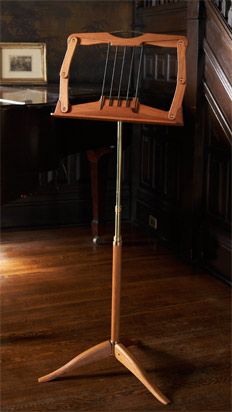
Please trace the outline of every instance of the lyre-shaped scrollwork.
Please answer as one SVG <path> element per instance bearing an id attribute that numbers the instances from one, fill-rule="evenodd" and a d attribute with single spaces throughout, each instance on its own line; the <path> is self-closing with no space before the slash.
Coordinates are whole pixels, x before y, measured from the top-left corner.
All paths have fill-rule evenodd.
<path id="1" fill-rule="evenodd" d="M 185 36 L 157 34 L 149 33 L 143 34 L 136 37 L 119 37 L 109 33 L 77 33 L 69 36 L 68 40 L 67 49 L 60 72 L 60 92 L 59 99 L 54 114 L 56 116 L 60 116 L 98 120 L 122 121 L 140 123 L 150 123 L 179 125 L 183 125 L 182 105 L 186 84 L 186 54 L 187 40 Z M 174 95 L 169 110 L 162 110 L 140 103 L 138 93 L 139 83 L 142 65 L 143 49 L 145 45 L 152 46 L 157 46 L 177 49 L 177 60 L 178 66 L 176 86 Z M 79 46 L 97 45 L 98 44 L 107 44 L 107 49 L 101 94 L 99 101 L 79 104 L 70 104 L 68 92 L 70 67 L 75 50 Z M 106 76 L 108 69 L 109 55 L 111 48 L 114 48 L 114 52 L 109 91 L 107 94 L 105 88 Z M 133 73 L 135 78 L 135 83 L 134 94 L 130 96 L 130 90 L 132 79 L 132 74 L 134 63 L 134 53 L 135 49 L 139 51 L 137 73 Z M 120 72 L 117 84 L 117 94 L 113 93 L 115 78 L 115 71 L 118 63 L 120 66 Z M 122 84 L 122 79 L 127 75 L 127 89 L 124 95 L 121 94 Z M 130 61 L 128 67 L 125 66 L 125 61 L 128 51 L 130 54 Z M 119 48 L 122 48 L 122 58 L 119 64 L 118 59 Z"/>

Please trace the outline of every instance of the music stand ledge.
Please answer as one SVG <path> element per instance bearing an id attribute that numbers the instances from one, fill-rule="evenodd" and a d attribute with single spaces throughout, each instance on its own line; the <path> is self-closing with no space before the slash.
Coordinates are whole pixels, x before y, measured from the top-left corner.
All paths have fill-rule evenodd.
<path id="1" fill-rule="evenodd" d="M 179 126 L 183 124 L 182 111 L 182 102 L 184 94 L 186 80 L 185 53 L 187 42 L 185 36 L 147 34 L 134 38 L 119 38 L 107 33 L 79 33 L 69 36 L 67 49 L 60 73 L 60 95 L 54 115 L 58 116 L 102 120 L 117 121 L 117 158 L 116 181 L 115 228 L 113 243 L 112 270 L 112 296 L 111 319 L 111 338 L 83 352 L 58 369 L 38 379 L 39 382 L 47 382 L 60 377 L 82 366 L 113 356 L 131 372 L 151 393 L 157 400 L 166 405 L 171 401 L 151 381 L 144 369 L 125 345 L 120 342 L 120 309 L 122 254 L 121 221 L 121 189 L 122 167 L 122 121 L 158 124 L 174 125 Z M 178 63 L 177 85 L 172 104 L 168 112 L 162 111 L 139 104 L 137 94 L 129 101 L 120 98 L 120 89 L 117 98 L 108 97 L 104 95 L 104 78 L 101 98 L 99 102 L 70 106 L 68 98 L 68 84 L 70 64 L 77 44 L 87 45 L 105 43 L 118 47 L 135 47 L 146 44 L 164 47 L 176 47 Z M 121 77 L 124 69 L 122 63 L 121 72 Z M 108 59 L 106 60 L 105 73 L 107 68 Z M 112 74 L 112 82 L 115 80 Z"/>

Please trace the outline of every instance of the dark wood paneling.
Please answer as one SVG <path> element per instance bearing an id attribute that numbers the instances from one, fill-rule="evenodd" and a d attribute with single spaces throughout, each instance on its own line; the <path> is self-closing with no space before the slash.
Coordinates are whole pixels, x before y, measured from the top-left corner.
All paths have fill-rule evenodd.
<path id="1" fill-rule="evenodd" d="M 227 131 L 223 126 L 223 119 L 219 122 L 216 109 L 214 106 L 214 101 L 212 98 L 205 102 L 204 120 L 205 150 L 205 168 L 204 175 L 203 208 L 202 222 L 200 226 L 199 243 L 201 246 L 201 255 L 205 266 L 224 277 L 224 278 L 231 281 L 231 255 L 232 251 L 231 232 L 231 146 L 228 139 L 225 135 Z"/>
<path id="2" fill-rule="evenodd" d="M 143 79 L 149 79 L 159 81 L 172 82 L 176 82 L 177 71 L 177 67 L 176 50 L 174 49 L 170 49 L 169 52 L 166 51 L 162 48 L 149 47 L 145 52 L 144 56 Z"/>
<path id="3" fill-rule="evenodd" d="M 219 146 L 215 141 L 214 135 L 210 143 L 210 147 L 209 151 L 207 155 L 207 167 L 206 198 L 206 212 L 211 218 L 215 220 L 222 221 L 225 225 L 229 225 L 230 217 L 231 200 L 230 197 L 231 175 L 230 155 L 229 151 L 225 151 L 225 148 L 219 148 Z"/>
<path id="4" fill-rule="evenodd" d="M 156 5 L 156 7 L 141 7 L 136 9 L 136 25 L 137 29 L 145 32 L 166 33 L 184 33 L 186 30 L 186 19 L 187 7 L 186 1 L 179 1 L 175 2 L 160 4 Z"/>
<path id="5" fill-rule="evenodd" d="M 210 38 L 212 22 L 206 20 L 206 38 L 204 44 L 205 60 L 202 59 L 204 26 L 201 17 L 203 2 L 192 1 L 188 2 L 186 26 L 188 39 L 187 60 L 187 88 L 185 98 L 185 127 L 181 129 L 179 135 L 169 129 L 167 134 L 163 133 L 163 129 L 141 128 L 140 145 L 141 161 L 142 165 L 140 179 L 137 183 L 137 194 L 135 194 L 138 220 L 148 227 L 149 215 L 153 215 L 158 221 L 158 233 L 161 237 L 173 242 L 182 255 L 193 260 L 201 260 L 211 271 L 228 279 L 230 275 L 231 242 L 229 237 L 231 214 L 231 161 L 230 157 L 231 149 L 231 131 L 229 126 L 231 119 L 231 88 L 228 78 L 228 53 L 229 45 L 222 49 L 228 31 L 222 35 L 218 41 L 214 40 L 215 33 Z M 162 88 L 165 83 L 169 94 L 171 84 L 167 76 L 167 61 L 164 57 L 160 63 L 159 82 L 163 81 Z M 150 97 L 154 93 L 155 85 L 151 62 L 149 59 L 147 81 L 151 82 Z M 140 10 L 140 14 L 152 13 L 150 9 L 145 11 Z M 224 72 L 223 63 L 225 58 L 227 62 Z M 202 84 L 204 70 L 205 90 Z M 213 51 L 209 45 L 213 43 Z"/>
<path id="6" fill-rule="evenodd" d="M 204 44 L 205 58 L 205 65 L 204 76 L 206 80 L 207 84 L 223 113 L 226 118 L 228 123 L 231 124 L 232 122 L 231 104 L 232 98 L 232 88 L 230 83 L 225 75 L 224 71 L 219 64 L 217 60 L 209 46 L 205 40 Z"/>
<path id="7" fill-rule="evenodd" d="M 232 7 L 231 0 L 212 0 L 217 9 L 221 16 L 223 16 L 223 20 L 225 21 L 228 26 L 232 27 Z"/>
<path id="8" fill-rule="evenodd" d="M 197 102 L 199 98 L 199 86 L 201 81 L 201 77 L 199 74 L 200 65 L 199 67 L 199 53 L 201 33 L 202 29 L 201 14 L 202 5 L 200 1 L 190 0 L 188 3 L 187 13 L 186 30 L 186 34 L 188 41 L 188 45 L 186 54 L 187 58 L 186 73 L 187 77 L 185 97 L 184 98 L 185 106 L 189 115 L 188 120 L 192 122 L 192 128 L 196 127 L 195 126 L 195 117 L 197 106 Z"/>
<path id="9" fill-rule="evenodd" d="M 177 74 L 177 58 L 176 49 L 173 49 L 150 46 L 151 47 L 145 47 L 144 54 L 141 89 L 140 96 L 140 101 L 160 109 L 167 110 L 170 108 L 172 100 L 175 90 Z"/>
<path id="10" fill-rule="evenodd" d="M 201 78 L 198 73 L 199 63 L 199 3 L 194 1 L 165 4 L 148 8 L 139 8 L 136 13 L 136 29 L 142 27 L 144 31 L 161 31 L 169 33 L 180 33 L 188 35 L 187 64 L 187 87 L 185 99 L 185 128 L 176 130 L 161 128 L 153 129 L 148 127 L 149 133 L 141 127 L 140 145 L 142 166 L 140 179 L 135 180 L 138 189 L 133 191 L 137 211 L 133 215 L 147 228 L 150 214 L 158 219 L 158 228 L 157 232 L 161 237 L 173 242 L 173 246 L 186 256 L 191 257 L 193 245 L 193 233 L 195 225 L 194 215 L 199 204 L 201 187 L 199 183 L 201 169 L 199 168 L 200 162 L 194 158 L 195 154 L 193 150 L 195 138 L 200 140 L 200 136 L 196 131 L 196 122 L 195 124 L 199 83 Z M 151 104 L 154 97 L 158 96 L 164 107 L 168 108 L 176 78 L 176 56 L 164 49 L 161 54 L 154 57 L 149 56 L 144 84 L 149 84 L 148 102 Z M 154 71 L 155 63 L 159 67 L 158 71 Z M 193 173 L 196 165 L 197 174 Z M 138 161 L 136 155 L 134 161 Z"/>
<path id="11" fill-rule="evenodd" d="M 114 31 L 121 30 L 126 31 L 131 29 L 133 12 L 133 2 L 129 1 L 121 1 L 117 2 L 92 0 L 88 1 L 56 0 L 51 1 L 47 0 L 38 1 L 34 0 L 11 1 L 3 0 L 1 3 L 1 41 L 10 42 L 43 42 L 47 43 L 48 82 L 57 82 L 58 80 L 60 67 L 66 50 L 66 45 L 67 37 L 72 33 L 83 32 Z M 94 81 L 97 71 L 93 72 L 92 68 L 91 59 L 82 53 L 79 61 L 80 77 L 80 81 L 86 81 L 86 73 L 88 73 L 87 81 Z M 97 57 L 95 54 L 95 61 Z"/>
<path id="12" fill-rule="evenodd" d="M 232 34 L 230 29 L 228 28 L 223 19 L 217 11 L 213 1 L 205 0 L 206 10 L 205 38 L 217 60 L 219 64 L 223 69 L 224 73 L 227 77 L 230 82 L 232 81 L 231 59 L 232 51 Z"/>
<path id="13" fill-rule="evenodd" d="M 217 121 L 215 121 L 215 126 L 218 131 L 219 129 L 220 138 L 230 147 L 232 144 L 232 139 L 231 128 L 230 126 L 223 115 L 223 114 L 215 99 L 206 83 L 204 81 L 204 95 L 214 115 L 214 116 Z"/>
<path id="14" fill-rule="evenodd" d="M 149 216 L 151 215 L 157 219 L 157 228 L 159 236 L 169 241 L 174 239 L 177 235 L 176 230 L 178 226 L 178 216 L 177 206 L 179 201 L 180 191 L 180 152 L 181 138 L 177 129 L 174 130 L 163 127 L 158 127 L 142 126 L 140 141 L 139 162 L 141 166 L 140 171 L 140 179 L 137 187 L 135 204 L 136 212 L 136 220 L 140 222 L 144 227 L 148 227 L 149 223 Z"/>
<path id="15" fill-rule="evenodd" d="M 231 33 L 225 22 L 212 1 L 205 1 L 206 11 L 205 36 L 203 44 L 205 57 L 204 66 L 204 93 L 205 97 L 202 103 L 203 113 L 201 126 L 202 126 L 202 136 L 204 140 L 204 166 L 203 181 L 202 204 L 202 217 L 199 229 L 199 238 L 200 252 L 202 259 L 204 265 L 213 272 L 227 280 L 231 280 L 231 254 L 232 250 L 231 235 L 231 144 L 232 140 L 231 119 L 232 90 L 231 83 Z"/>

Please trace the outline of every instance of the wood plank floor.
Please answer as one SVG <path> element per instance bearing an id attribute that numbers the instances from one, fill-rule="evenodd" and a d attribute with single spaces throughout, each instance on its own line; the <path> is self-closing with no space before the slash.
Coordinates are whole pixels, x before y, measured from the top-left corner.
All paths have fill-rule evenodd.
<path id="1" fill-rule="evenodd" d="M 54 230 L 37 230 L 2 233 L 1 256 L 1 289 L 2 299 L 1 322 L 2 345 L 1 388 L 1 411 L 39 412 L 52 411 L 142 412 L 157 411 L 230 411 L 230 288 L 201 270 L 196 270 L 179 260 L 170 251 L 129 226 L 125 226 L 123 237 L 123 269 L 121 329 L 122 341 L 125 337 L 134 339 L 135 344 L 131 350 L 147 370 L 151 378 L 173 402 L 167 406 L 161 405 L 136 378 L 113 358 L 83 368 L 62 379 L 48 383 L 37 383 L 37 378 L 61 366 L 82 351 L 110 337 L 111 267 L 111 234 L 105 237 L 105 244 L 95 247 L 91 244 L 89 228 L 62 228 Z"/>

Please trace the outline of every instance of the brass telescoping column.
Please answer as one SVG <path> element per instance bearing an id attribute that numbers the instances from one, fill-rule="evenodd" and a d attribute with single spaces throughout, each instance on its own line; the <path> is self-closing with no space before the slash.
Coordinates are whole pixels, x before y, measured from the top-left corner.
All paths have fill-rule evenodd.
<path id="1" fill-rule="evenodd" d="M 122 122 L 118 120 L 117 125 L 117 158 L 116 181 L 116 194 L 115 217 L 115 233 L 113 243 L 113 250 L 112 273 L 112 301 L 111 324 L 111 343 L 114 344 L 119 341 L 119 334 L 120 312 L 120 301 L 121 279 L 121 254 L 122 250 L 121 227 L 121 190 L 122 168 Z"/>

